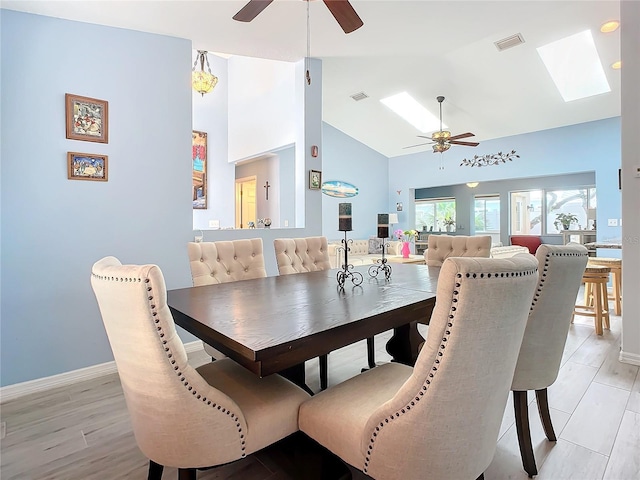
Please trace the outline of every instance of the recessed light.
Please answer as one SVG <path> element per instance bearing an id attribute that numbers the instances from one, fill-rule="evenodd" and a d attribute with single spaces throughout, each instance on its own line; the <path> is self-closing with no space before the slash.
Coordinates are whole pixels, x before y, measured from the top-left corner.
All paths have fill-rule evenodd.
<path id="1" fill-rule="evenodd" d="M 602 24 L 599 30 L 603 33 L 609 33 L 613 32 L 617 30 L 620 24 L 620 22 L 616 20 L 612 20 L 614 21 L 609 21 Z"/>
<path id="2" fill-rule="evenodd" d="M 614 62 L 611 66 L 611 68 L 615 70 L 620 69 L 621 69 L 622 63 L 623 62 L 619 60 L 619 61 Z"/>

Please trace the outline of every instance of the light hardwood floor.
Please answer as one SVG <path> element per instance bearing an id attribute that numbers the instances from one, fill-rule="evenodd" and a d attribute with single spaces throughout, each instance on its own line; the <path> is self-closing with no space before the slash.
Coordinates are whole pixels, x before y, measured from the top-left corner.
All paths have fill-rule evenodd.
<path id="1" fill-rule="evenodd" d="M 558 438 L 556 443 L 547 442 L 540 424 L 534 399 L 530 397 L 530 415 L 533 441 L 540 480 L 578 479 L 583 480 L 640 480 L 640 368 L 618 362 L 621 318 L 612 316 L 611 327 L 601 338 L 595 335 L 591 319 L 577 317 L 570 331 L 558 380 L 549 389 L 549 400 L 554 427 Z M 133 436 L 118 376 L 114 374 L 97 380 L 92 380 L 7 402 L 0 407 L 1 426 L 0 477 L 4 480 L 146 479 L 147 461 L 138 449 Z M 495 457 L 485 474 L 486 480 L 528 479 L 521 464 L 514 424 L 513 404 L 510 396 L 505 412 Z M 277 453 L 267 450 L 235 463 L 211 470 L 198 472 L 198 479 L 284 480 L 292 478 L 280 468 L 275 460 Z M 335 384 L 357 374 L 366 363 L 366 344 L 361 342 L 329 354 L 329 383 Z M 316 392 L 319 388 L 317 361 L 310 361 L 307 366 L 308 385 Z M 384 349 L 388 333 L 376 337 L 377 361 L 382 362 L 390 360 Z M 209 360 L 203 351 L 190 355 L 191 364 L 198 365 Z M 177 479 L 176 469 L 166 468 L 163 479 Z M 368 478 L 352 469 L 355 479 Z"/>

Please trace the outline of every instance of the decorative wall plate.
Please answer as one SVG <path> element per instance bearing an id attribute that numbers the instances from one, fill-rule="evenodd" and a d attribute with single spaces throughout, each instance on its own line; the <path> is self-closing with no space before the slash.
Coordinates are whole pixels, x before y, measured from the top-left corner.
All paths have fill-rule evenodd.
<path id="1" fill-rule="evenodd" d="M 327 181 L 322 184 L 322 193 L 332 197 L 343 198 L 353 197 L 357 195 L 359 191 L 357 187 L 349 183 L 341 181 Z"/>

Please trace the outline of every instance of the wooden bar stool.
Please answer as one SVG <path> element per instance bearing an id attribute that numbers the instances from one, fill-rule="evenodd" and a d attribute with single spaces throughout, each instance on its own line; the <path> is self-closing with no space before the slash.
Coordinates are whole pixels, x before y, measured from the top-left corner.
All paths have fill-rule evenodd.
<path id="1" fill-rule="evenodd" d="M 608 296 L 608 299 L 613 300 L 614 304 L 614 311 L 615 315 L 621 315 L 621 295 L 622 287 L 621 289 L 622 277 L 622 259 L 618 258 L 590 257 L 589 260 L 588 265 L 597 265 L 611 268 L 612 295 Z"/>
<path id="2" fill-rule="evenodd" d="M 610 329 L 610 321 L 607 295 L 607 284 L 611 270 L 609 267 L 592 265 L 588 264 L 582 277 L 582 281 L 585 285 L 585 305 L 576 305 L 574 311 L 572 318 L 572 324 L 575 315 L 594 317 L 596 335 L 603 335 L 603 321 L 604 323 L 604 328 Z"/>

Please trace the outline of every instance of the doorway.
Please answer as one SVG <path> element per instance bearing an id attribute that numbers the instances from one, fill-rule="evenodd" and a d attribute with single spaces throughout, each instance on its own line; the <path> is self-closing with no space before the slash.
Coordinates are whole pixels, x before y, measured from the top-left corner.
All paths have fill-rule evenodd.
<path id="1" fill-rule="evenodd" d="M 254 227 L 256 224 L 256 191 L 257 177 L 254 176 L 235 179 L 235 228 L 248 228 L 249 222 L 253 222 Z"/>

